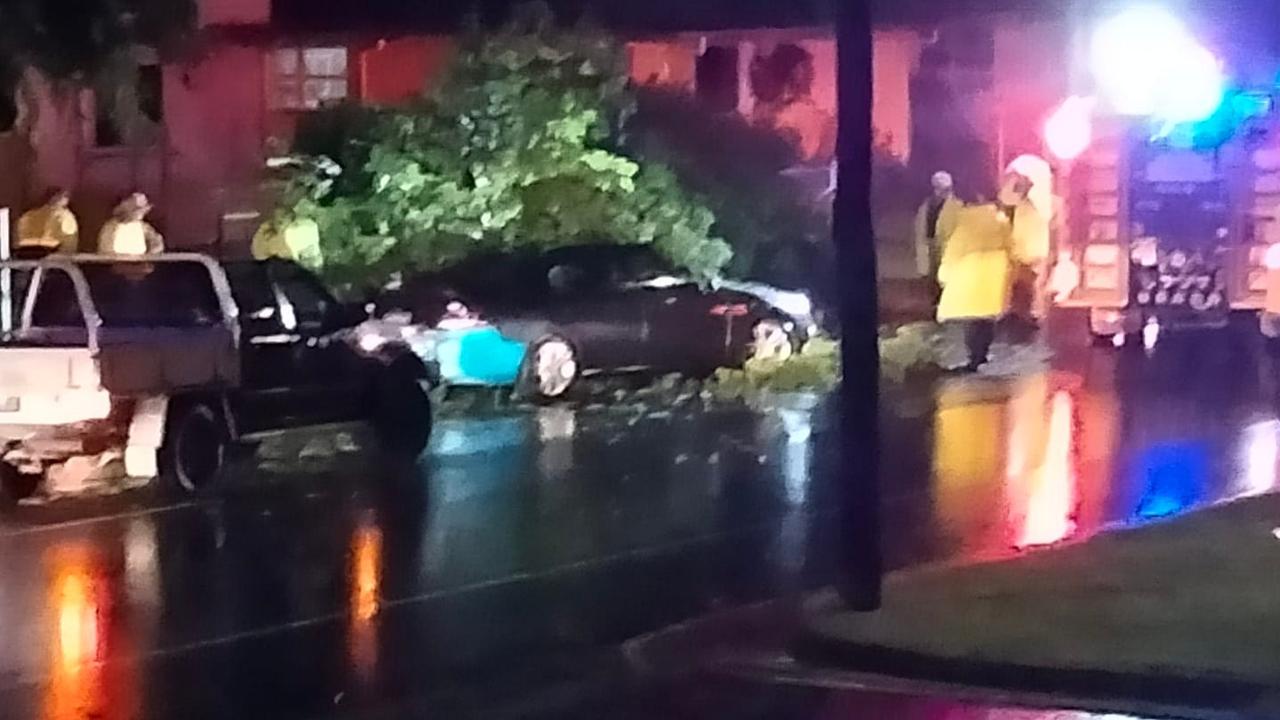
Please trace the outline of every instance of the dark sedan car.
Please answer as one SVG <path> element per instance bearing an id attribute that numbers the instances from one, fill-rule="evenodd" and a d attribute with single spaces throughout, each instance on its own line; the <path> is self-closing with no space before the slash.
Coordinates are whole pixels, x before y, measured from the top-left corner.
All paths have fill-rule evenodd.
<path id="1" fill-rule="evenodd" d="M 384 316 L 410 314 L 414 324 L 458 332 L 473 324 L 496 329 L 505 341 L 525 347 L 510 371 L 510 379 L 526 394 L 549 398 L 563 395 L 581 377 L 604 373 L 639 372 L 676 372 L 705 377 L 721 366 L 739 366 L 755 353 L 785 358 L 814 332 L 812 309 L 806 295 L 752 283 L 717 283 L 715 288 L 702 285 L 674 271 L 648 248 L 631 246 L 576 246 L 535 253 L 475 257 L 443 271 L 410 278 L 378 302 Z"/>

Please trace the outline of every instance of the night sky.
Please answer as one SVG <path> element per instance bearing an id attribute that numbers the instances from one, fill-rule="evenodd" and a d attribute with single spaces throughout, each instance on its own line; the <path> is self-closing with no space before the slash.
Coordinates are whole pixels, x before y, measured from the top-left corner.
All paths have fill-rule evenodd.
<path id="1" fill-rule="evenodd" d="M 633 32 L 811 25 L 830 23 L 835 0 L 548 0 L 562 18 L 570 22 L 585 15 L 610 28 Z M 285 0 L 275 0 L 277 22 L 288 27 L 332 29 L 336 27 L 376 29 L 412 28 L 446 30 L 456 26 L 466 12 L 478 9 L 489 23 L 501 18 L 510 7 L 525 0 Z M 1047 0 L 871 0 L 880 21 L 911 21 L 990 8 L 1043 10 Z"/>
<path id="2" fill-rule="evenodd" d="M 642 31 L 649 30 L 709 29 L 774 25 L 784 26 L 820 23 L 828 14 L 819 9 L 829 0 L 646 0 L 640 3 L 621 0 L 552 0 L 548 3 L 568 23 L 586 15 L 603 25 L 620 30 Z M 499 21 L 518 0 L 361 0 L 274 0 L 275 18 L 280 25 L 291 28 L 332 30 L 337 28 L 446 30 L 456 27 L 469 12 L 477 12 L 488 22 Z"/>
<path id="3" fill-rule="evenodd" d="M 567 24 L 585 16 L 606 27 L 625 33 L 816 25 L 830 23 L 834 3 L 845 0 L 547 0 Z M 446 32 L 456 29 L 469 13 L 477 12 L 488 23 L 498 23 L 511 7 L 527 0 L 273 0 L 276 25 L 281 29 L 332 32 Z M 996 10 L 1030 15 L 1061 12 L 1065 4 L 1085 8 L 1118 6 L 1118 0 L 871 0 L 878 23 L 924 23 L 941 18 Z M 1212 24 L 1233 38 L 1244 32 L 1268 47 L 1280 48 L 1280 1 L 1276 0 L 1163 0 L 1172 8 L 1216 17 Z"/>

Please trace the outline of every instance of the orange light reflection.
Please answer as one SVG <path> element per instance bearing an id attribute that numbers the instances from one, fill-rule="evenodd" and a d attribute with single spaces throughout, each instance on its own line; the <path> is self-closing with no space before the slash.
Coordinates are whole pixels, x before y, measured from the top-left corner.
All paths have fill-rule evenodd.
<path id="1" fill-rule="evenodd" d="M 71 720 L 89 716 L 100 716 L 105 700 L 101 665 L 96 664 L 104 659 L 105 649 L 101 623 L 105 611 L 93 573 L 93 555 L 87 546 L 77 544 L 57 548 L 50 554 L 50 577 L 48 609 L 53 625 L 51 631 L 55 636 L 51 645 L 51 675 L 44 698 L 44 720 Z"/>
<path id="2" fill-rule="evenodd" d="M 1075 532 L 1076 478 L 1072 455 L 1073 431 L 1073 400 L 1067 392 L 1059 391 L 1053 395 L 1043 464 L 1029 479 L 1032 485 L 1017 547 L 1023 548 L 1053 544 L 1068 538 Z"/>
<path id="3" fill-rule="evenodd" d="M 366 680 L 371 677 L 376 666 L 378 650 L 377 629 L 374 620 L 380 609 L 380 598 L 382 550 L 382 532 L 376 525 L 366 522 L 356 529 L 352 539 L 350 577 L 350 651 L 352 664 L 357 673 Z"/>

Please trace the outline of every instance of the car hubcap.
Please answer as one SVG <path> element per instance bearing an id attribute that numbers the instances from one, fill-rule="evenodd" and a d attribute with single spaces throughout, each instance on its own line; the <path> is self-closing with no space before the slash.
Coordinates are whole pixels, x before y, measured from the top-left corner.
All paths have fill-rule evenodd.
<path id="1" fill-rule="evenodd" d="M 578 368 L 572 349 L 566 343 L 559 341 L 550 341 L 539 346 L 536 356 L 536 374 L 540 393 L 547 397 L 556 397 L 565 393 L 576 377 Z"/>
<path id="2" fill-rule="evenodd" d="M 776 322 L 767 321 L 757 324 L 754 329 L 753 358 L 758 359 L 768 359 L 782 361 L 789 359 L 793 353 L 791 341 L 785 329 Z"/>

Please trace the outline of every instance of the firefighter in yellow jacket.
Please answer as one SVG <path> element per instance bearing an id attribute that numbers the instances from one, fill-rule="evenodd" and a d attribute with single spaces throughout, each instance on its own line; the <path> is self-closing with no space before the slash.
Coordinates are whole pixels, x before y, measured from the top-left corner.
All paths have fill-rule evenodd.
<path id="1" fill-rule="evenodd" d="M 1011 251 L 1013 264 L 1012 310 L 1017 315 L 1033 323 L 1041 322 L 1046 314 L 1048 297 L 1047 286 L 1051 239 L 1050 224 L 1050 208 L 1040 206 L 1049 204 L 1052 199 L 1046 198 L 1037 203 L 1033 195 L 1035 184 L 1031 178 L 1012 170 L 1006 176 L 1000 192 L 1000 203 L 1010 217 L 1012 237 Z"/>
<path id="2" fill-rule="evenodd" d="M 294 261 L 312 270 L 320 270 L 323 266 L 323 257 L 320 245 L 319 226 L 314 220 L 289 213 L 281 213 L 267 221 L 258 229 L 252 240 L 251 251 L 255 260 L 264 260 L 270 258 L 281 258 Z"/>
<path id="3" fill-rule="evenodd" d="M 102 254 L 139 256 L 162 253 L 164 249 L 163 236 L 145 219 L 153 207 L 144 193 L 134 193 L 119 204 L 116 208 L 111 219 L 106 222 L 99 234 L 98 252 Z"/>
<path id="4" fill-rule="evenodd" d="M 916 262 L 919 276 L 931 279 L 936 278 L 941 256 L 947 240 L 954 231 L 959 210 L 964 206 L 955 195 L 952 176 L 945 172 L 937 172 L 931 178 L 932 194 L 919 208 L 915 222 Z"/>
<path id="5" fill-rule="evenodd" d="M 937 312 L 938 321 L 964 323 L 968 359 L 967 370 L 975 371 L 988 361 L 990 348 L 994 340 L 996 321 L 1007 312 L 1011 277 L 1012 223 L 1007 213 L 998 204 L 979 204 L 958 210 L 956 227 L 945 246 L 938 274 L 942 292 Z"/>
<path id="6" fill-rule="evenodd" d="M 37 259 L 54 253 L 71 254 L 78 252 L 79 232 L 77 219 L 69 207 L 70 197 L 67 191 L 55 188 L 46 203 L 23 214 L 18 222 L 14 256 L 23 259 Z"/>

